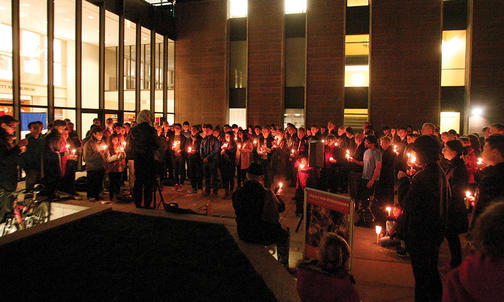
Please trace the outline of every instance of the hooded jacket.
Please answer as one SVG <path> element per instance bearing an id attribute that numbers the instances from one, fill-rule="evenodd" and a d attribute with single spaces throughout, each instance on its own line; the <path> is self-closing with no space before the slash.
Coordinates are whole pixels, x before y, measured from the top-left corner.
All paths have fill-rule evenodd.
<path id="1" fill-rule="evenodd" d="M 502 295 L 504 291 L 504 259 L 498 259 L 492 260 L 491 258 L 480 253 L 475 254 L 467 257 L 461 265 L 457 268 L 448 273 L 443 295 L 442 302 L 450 302 L 454 301 L 461 302 L 492 302 L 503 301 Z"/>

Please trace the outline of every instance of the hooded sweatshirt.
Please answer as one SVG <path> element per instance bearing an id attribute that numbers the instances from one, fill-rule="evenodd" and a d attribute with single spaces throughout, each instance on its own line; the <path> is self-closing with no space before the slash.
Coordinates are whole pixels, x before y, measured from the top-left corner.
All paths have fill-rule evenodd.
<path id="1" fill-rule="evenodd" d="M 453 301 L 462 302 L 474 302 L 478 301 L 492 302 L 503 301 L 504 285 L 504 258 L 492 260 L 489 256 L 485 256 L 480 253 L 475 254 L 467 257 L 462 264 L 447 275 L 447 279 L 443 295 L 443 302 L 449 302 Z"/>

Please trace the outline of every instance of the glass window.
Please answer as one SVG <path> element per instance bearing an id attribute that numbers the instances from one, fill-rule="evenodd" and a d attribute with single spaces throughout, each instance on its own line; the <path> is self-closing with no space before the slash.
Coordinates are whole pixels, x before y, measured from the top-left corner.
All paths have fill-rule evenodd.
<path id="1" fill-rule="evenodd" d="M 118 69 L 119 35 L 119 17 L 111 12 L 106 11 L 105 16 L 105 109 L 118 109 Z"/>
<path id="2" fill-rule="evenodd" d="M 362 128 L 363 123 L 368 121 L 368 109 L 366 108 L 357 109 L 353 108 L 352 109 L 346 108 L 344 110 L 344 125 L 348 127 L 352 127 L 353 129 L 357 129 L 361 130 Z"/>
<path id="3" fill-rule="evenodd" d="M 135 112 L 124 112 L 124 122 L 127 123 L 131 123 L 135 122 L 136 118 L 136 116 Z"/>
<path id="4" fill-rule="evenodd" d="M 54 76 L 55 106 L 68 107 L 75 107 L 75 20 L 75 1 L 71 0 L 54 0 L 55 21 L 54 28 L 55 39 L 54 42 Z"/>
<path id="5" fill-rule="evenodd" d="M 11 17 L 11 0 L 0 0 L 0 38 L 2 42 L 0 45 L 0 104 L 12 104 L 13 100 L 12 99 L 12 40 Z M 7 112 L 7 106 L 0 106 L 0 112 Z"/>
<path id="6" fill-rule="evenodd" d="M 136 56 L 136 24 L 128 20 L 125 20 L 125 38 L 124 42 L 125 46 L 124 63 L 124 85 L 125 89 L 124 96 L 124 106 L 125 110 L 135 110 L 135 78 Z"/>
<path id="7" fill-rule="evenodd" d="M 452 31 L 443 31 L 442 52 L 442 63 L 441 86 L 465 86 L 465 72 L 466 50 L 466 30 L 454 30 Z"/>
<path id="8" fill-rule="evenodd" d="M 82 113 L 82 129 L 81 138 L 85 138 L 88 132 L 93 124 L 93 119 L 98 118 L 98 114 L 96 113 Z"/>
<path id="9" fill-rule="evenodd" d="M 247 84 L 247 41 L 230 41 L 230 67 L 229 84 L 229 88 L 246 88 Z"/>
<path id="10" fill-rule="evenodd" d="M 96 6 L 84 0 L 82 3 L 82 108 L 98 109 L 99 105 L 99 8 Z"/>
<path id="11" fill-rule="evenodd" d="M 288 123 L 290 123 L 294 124 L 297 128 L 302 127 L 304 127 L 304 120 L 305 122 L 304 115 L 304 109 L 300 108 L 287 108 L 285 109 L 284 118 L 284 128 L 286 128 Z"/>
<path id="12" fill-rule="evenodd" d="M 20 52 L 21 56 L 20 60 L 21 66 L 21 92 L 23 105 L 38 105 L 47 106 L 47 18 L 46 13 L 47 9 L 47 5 L 46 1 L 36 0 L 23 0 L 20 6 L 21 47 Z"/>
<path id="13" fill-rule="evenodd" d="M 285 14 L 293 14 L 304 13 L 306 12 L 307 4 L 307 0 L 285 0 Z"/>
<path id="14" fill-rule="evenodd" d="M 174 113 L 174 92 L 175 70 L 175 43 L 173 40 L 169 39 L 168 48 L 168 112 L 170 113 Z M 171 121 L 170 124 L 172 123 Z"/>
<path id="15" fill-rule="evenodd" d="M 246 129 L 247 124 L 246 121 L 246 109 L 244 108 L 230 108 L 229 111 L 229 125 L 236 124 L 244 129 Z"/>
<path id="16" fill-rule="evenodd" d="M 163 42 L 163 36 L 156 33 L 155 54 L 155 66 L 156 64 L 155 73 L 155 112 L 163 112 L 163 55 L 164 51 Z"/>
<path id="17" fill-rule="evenodd" d="M 150 85 L 151 57 L 150 36 L 151 32 L 149 29 L 142 27 L 141 30 L 141 76 L 141 110 L 150 109 Z"/>
<path id="18" fill-rule="evenodd" d="M 55 120 L 60 119 L 58 120 L 70 119 L 74 124 L 74 129 L 76 129 L 75 123 L 76 119 L 76 114 L 75 110 L 71 109 L 59 109 L 57 108 L 56 107 L 54 115 L 55 114 L 54 118 Z"/>
<path id="19" fill-rule="evenodd" d="M 42 122 L 45 130 L 42 132 L 45 133 L 47 128 L 47 108 L 27 107 L 21 107 L 21 136 L 23 139 L 27 133 L 28 135 L 29 131 L 29 130 L 27 126 L 30 122 L 38 121 Z"/>
<path id="20" fill-rule="evenodd" d="M 286 83 L 286 87 L 305 87 L 305 38 L 286 38 L 285 55 Z"/>
<path id="21" fill-rule="evenodd" d="M 348 7 L 359 6 L 365 6 L 369 5 L 369 4 L 368 0 L 347 0 L 347 5 Z"/>
<path id="22" fill-rule="evenodd" d="M 229 0 L 229 6 L 228 4 L 229 9 L 229 13 L 228 14 L 229 18 L 236 18 L 247 17 L 248 9 L 248 0 Z"/>
<path id="23" fill-rule="evenodd" d="M 346 60 L 345 73 L 345 87 L 369 87 L 369 35 L 346 35 L 345 40 L 345 56 Z"/>

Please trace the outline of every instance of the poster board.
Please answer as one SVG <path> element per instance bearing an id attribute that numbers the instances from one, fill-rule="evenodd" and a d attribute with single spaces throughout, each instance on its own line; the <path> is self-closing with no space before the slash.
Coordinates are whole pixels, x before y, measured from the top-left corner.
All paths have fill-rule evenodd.
<path id="1" fill-rule="evenodd" d="M 354 204 L 350 197 L 331 193 L 310 188 L 306 188 L 304 193 L 305 195 L 304 218 L 305 234 L 304 239 L 305 241 L 304 258 L 316 258 L 318 254 L 318 248 L 321 240 L 325 233 L 330 232 L 338 233 L 343 236 L 350 246 L 349 270 L 351 269 L 352 261 L 353 233 L 353 224 Z"/>

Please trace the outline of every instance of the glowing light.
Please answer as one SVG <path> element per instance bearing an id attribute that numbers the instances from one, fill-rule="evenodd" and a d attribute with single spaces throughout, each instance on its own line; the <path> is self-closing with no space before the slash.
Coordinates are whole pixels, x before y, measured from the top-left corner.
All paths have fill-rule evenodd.
<path id="1" fill-rule="evenodd" d="M 329 161 L 334 161 L 334 157 L 333 159 L 332 155 L 329 159 Z"/>
<path id="2" fill-rule="evenodd" d="M 483 163 L 483 158 L 479 157 L 477 160 L 477 164 L 480 165 L 484 164 Z"/>
<path id="3" fill-rule="evenodd" d="M 307 0 L 285 0 L 285 14 L 293 14 L 304 13 L 306 12 L 307 4 Z"/>
<path id="4" fill-rule="evenodd" d="M 472 193 L 470 191 L 466 191 L 465 194 L 465 195 L 467 198 L 472 196 Z"/>
<path id="5" fill-rule="evenodd" d="M 282 189 L 283 185 L 283 183 L 281 182 L 279 182 L 279 188 Z"/>
<path id="6" fill-rule="evenodd" d="M 107 145 L 102 145 L 102 150 L 105 150 L 109 147 Z"/>
<path id="7" fill-rule="evenodd" d="M 291 149 L 291 154 L 294 154 L 295 153 L 295 149 Z"/>
<path id="8" fill-rule="evenodd" d="M 230 0 L 230 5 L 229 18 L 234 18 L 247 17 L 248 11 L 248 0 Z"/>
<path id="9" fill-rule="evenodd" d="M 188 147 L 188 152 L 191 153 L 192 151 L 192 147 Z"/>
<path id="10" fill-rule="evenodd" d="M 392 208 L 390 207 L 386 207 L 386 211 L 387 211 L 389 218 L 391 216 L 391 212 Z"/>
<path id="11" fill-rule="evenodd" d="M 65 144 L 67 145 L 65 146 L 67 150 L 71 147 L 70 146 L 69 144 Z"/>
<path id="12" fill-rule="evenodd" d="M 305 168 L 305 164 L 301 163 L 299 166 L 301 170 Z"/>
<path id="13" fill-rule="evenodd" d="M 124 152 L 124 148 L 122 147 L 120 147 L 120 151 L 123 152 Z"/>
<path id="14" fill-rule="evenodd" d="M 443 59 L 448 59 L 456 53 L 460 48 L 464 47 L 464 43 L 460 38 L 456 36 L 449 40 L 445 42 L 444 40 L 442 43 L 442 53 Z"/>
<path id="15" fill-rule="evenodd" d="M 92 19 L 90 20 L 94 19 L 94 16 L 90 15 L 88 15 L 88 19 Z"/>
<path id="16" fill-rule="evenodd" d="M 382 230 L 382 227 L 378 225 L 375 227 L 376 233 L 376 234 L 380 234 Z"/>
<path id="17" fill-rule="evenodd" d="M 257 140 L 255 140 L 253 141 L 254 145 L 257 145 Z"/>
<path id="18" fill-rule="evenodd" d="M 484 113 L 483 112 L 482 108 L 476 107 L 474 108 L 473 108 L 471 112 L 472 116 L 480 116 Z"/>
<path id="19" fill-rule="evenodd" d="M 76 154 L 76 150 L 74 149 L 71 151 L 73 156 L 74 155 Z"/>

